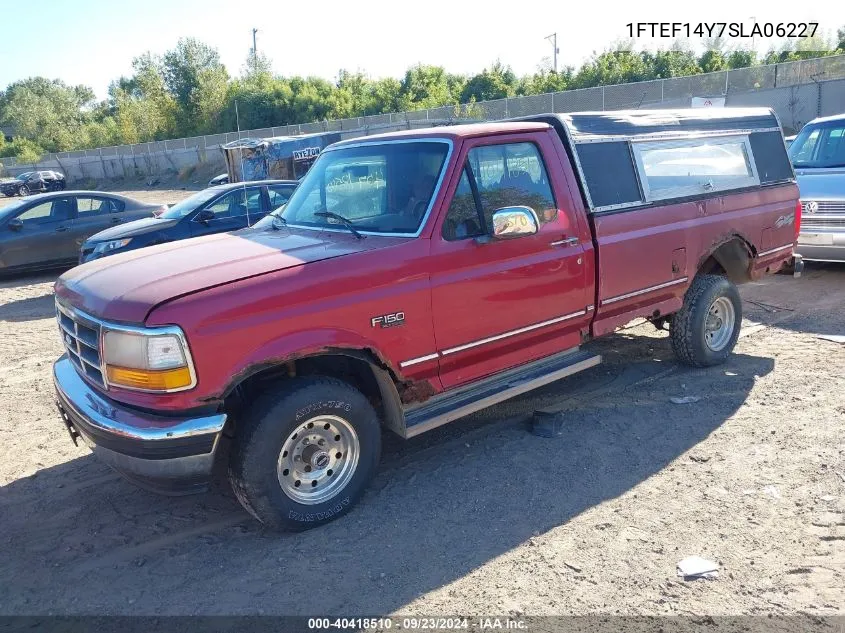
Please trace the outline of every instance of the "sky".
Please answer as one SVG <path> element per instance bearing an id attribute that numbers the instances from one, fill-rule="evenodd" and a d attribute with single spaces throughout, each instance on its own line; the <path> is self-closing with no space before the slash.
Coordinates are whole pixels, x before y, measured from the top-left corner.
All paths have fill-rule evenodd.
<path id="1" fill-rule="evenodd" d="M 703 3 L 685 0 L 602 0 L 598 2 L 555 0 L 391 0 L 311 0 L 127 0 L 44 0 L 31 4 L 22 0 L 0 0 L 2 23 L 11 14 L 26 12 L 28 28 L 3 29 L 0 39 L 0 90 L 13 81 L 36 75 L 92 87 L 98 98 L 106 98 L 109 81 L 132 72 L 132 58 L 148 50 L 159 54 L 173 47 L 180 37 L 193 36 L 217 48 L 231 75 L 238 75 L 252 46 L 252 28 L 258 28 L 257 48 L 272 60 L 274 72 L 284 75 L 312 75 L 335 80 L 340 69 L 365 72 L 372 77 L 401 77 L 407 68 L 417 63 L 444 65 L 449 72 L 474 74 L 499 59 L 520 75 L 531 73 L 551 57 L 553 46 L 545 37 L 557 32 L 560 66 L 578 65 L 615 42 L 629 38 L 628 23 L 647 22 L 711 23 L 740 22 L 749 30 L 753 17 L 757 23 L 819 22 L 819 31 L 832 37 L 845 23 L 845 1 L 827 0 L 799 3 L 792 0 L 709 0 Z M 636 37 L 635 49 L 669 48 L 674 38 Z M 754 47 L 762 53 L 783 40 L 755 38 Z M 705 49 L 700 37 L 690 37 L 689 44 L 697 51 Z M 749 49 L 750 39 L 728 42 Z M 32 19 L 37 12 L 44 20 Z"/>

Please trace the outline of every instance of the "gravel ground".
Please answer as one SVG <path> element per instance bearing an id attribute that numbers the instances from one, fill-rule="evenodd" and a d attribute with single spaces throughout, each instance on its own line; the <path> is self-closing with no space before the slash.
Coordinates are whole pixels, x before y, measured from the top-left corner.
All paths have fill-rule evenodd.
<path id="1" fill-rule="evenodd" d="M 405 443 L 387 436 L 383 463 L 371 489 L 351 514 L 323 528 L 295 535 L 267 532 L 240 509 L 222 477 L 206 495 L 167 499 L 134 488 L 69 440 L 52 404 L 50 364 L 62 351 L 52 315 L 52 274 L 1 281 L 0 287 L 0 614 L 500 614 L 845 615 L 845 346 L 816 338 L 818 334 L 845 334 L 845 266 L 812 266 L 801 281 L 779 275 L 742 288 L 747 319 L 735 355 L 722 367 L 693 371 L 674 362 L 666 336 L 647 325 L 633 326 L 595 344 L 606 359 L 603 365 Z M 526 419 L 537 408 L 566 412 L 564 436 L 545 440 L 526 432 Z M 675 563 L 694 554 L 720 563 L 717 580 L 685 582 L 676 577 Z M 672 404 L 673 396 L 698 396 L 698 403 Z M 145 194 L 175 202 L 161 191 Z"/>

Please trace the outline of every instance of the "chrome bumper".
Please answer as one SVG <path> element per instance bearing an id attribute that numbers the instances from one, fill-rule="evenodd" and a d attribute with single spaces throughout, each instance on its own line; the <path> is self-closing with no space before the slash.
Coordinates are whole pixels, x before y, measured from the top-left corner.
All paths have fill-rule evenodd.
<path id="1" fill-rule="evenodd" d="M 817 230 L 813 228 L 808 228 L 799 235 L 795 252 L 803 256 L 806 261 L 824 261 L 841 262 L 845 261 L 845 230 Z"/>
<path id="2" fill-rule="evenodd" d="M 92 388 L 81 378 L 70 360 L 65 355 L 52 366 L 58 406 L 63 421 L 75 444 L 77 436 L 82 438 L 95 455 L 136 484 L 155 491 L 170 494 L 181 494 L 199 491 L 205 488 L 209 482 L 220 435 L 226 420 L 225 413 L 199 417 L 165 417 L 136 411 L 104 397 Z"/>

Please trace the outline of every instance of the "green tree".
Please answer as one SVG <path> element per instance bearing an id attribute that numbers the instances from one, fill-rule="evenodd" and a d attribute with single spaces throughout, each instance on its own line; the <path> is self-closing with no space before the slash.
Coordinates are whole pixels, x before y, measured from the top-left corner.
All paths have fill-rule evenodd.
<path id="1" fill-rule="evenodd" d="M 162 73 L 165 86 L 178 105 L 177 122 L 180 134 L 191 134 L 213 131 L 224 106 L 229 75 L 220 59 L 218 51 L 194 38 L 181 38 L 174 49 L 167 51 L 162 58 Z"/>
<path id="2" fill-rule="evenodd" d="M 9 143 L 5 143 L 0 153 L 0 157 L 16 157 L 17 161 L 23 163 L 35 163 L 39 161 L 44 152 L 44 150 L 31 140 L 21 137 L 16 137 Z"/>
<path id="3" fill-rule="evenodd" d="M 736 69 L 750 67 L 757 64 L 757 56 L 755 51 L 749 51 L 735 50 L 729 54 L 726 61 L 728 69 Z"/>
<path id="4" fill-rule="evenodd" d="M 704 52 L 699 59 L 698 63 L 702 71 L 706 73 L 727 70 L 727 61 L 722 51 L 710 49 Z"/>
<path id="5" fill-rule="evenodd" d="M 473 99 L 477 101 L 497 99 L 515 96 L 519 85 L 518 79 L 509 66 L 503 66 L 500 61 L 496 61 L 491 67 L 472 77 L 466 82 L 460 95 L 460 100 L 464 103 L 469 102 Z"/>
<path id="6" fill-rule="evenodd" d="M 0 100 L 0 124 L 13 126 L 16 135 L 38 143 L 42 147 L 49 151 L 64 151 L 76 148 L 79 144 L 78 133 L 89 117 L 89 110 L 94 100 L 93 90 L 84 86 L 70 86 L 59 80 L 51 80 L 41 77 L 35 77 L 13 83 L 6 90 Z"/>
<path id="7" fill-rule="evenodd" d="M 402 110 L 411 110 L 431 108 L 458 102 L 457 97 L 450 92 L 456 86 L 453 78 L 451 82 L 444 67 L 418 64 L 407 71 L 401 83 L 399 102 Z"/>

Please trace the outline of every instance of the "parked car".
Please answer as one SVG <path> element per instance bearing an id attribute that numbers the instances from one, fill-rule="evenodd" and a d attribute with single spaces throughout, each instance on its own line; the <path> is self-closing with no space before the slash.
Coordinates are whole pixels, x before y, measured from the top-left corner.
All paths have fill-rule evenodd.
<path id="1" fill-rule="evenodd" d="M 49 171 L 35 171 L 23 173 L 14 178 L 6 179 L 0 181 L 0 191 L 8 197 L 17 195 L 22 196 L 26 196 L 32 193 L 55 191 L 60 191 L 66 188 L 65 176 L 59 172 Z"/>
<path id="2" fill-rule="evenodd" d="M 216 176 L 209 181 L 208 186 L 211 187 L 215 186 L 229 183 L 229 177 L 228 173 L 224 173 Z"/>
<path id="3" fill-rule="evenodd" d="M 845 261 L 845 114 L 835 116 L 815 119 L 804 126 L 789 149 L 789 155 L 796 172 L 802 203 L 803 221 L 797 249 L 806 261 Z"/>
<path id="4" fill-rule="evenodd" d="M 90 237 L 82 246 L 79 256 L 79 264 L 106 256 L 159 244 L 193 237 L 236 230 L 252 225 L 271 211 L 286 203 L 297 186 L 296 181 L 264 181 L 216 186 L 200 191 L 151 217 L 107 229 Z"/>
<path id="5" fill-rule="evenodd" d="M 786 147 L 788 148 L 796 138 L 796 135 L 791 135 L 789 136 L 785 136 L 784 139 Z"/>
<path id="6" fill-rule="evenodd" d="M 248 511 L 268 525 L 297 531 L 343 516 L 356 503 L 377 468 L 383 428 L 408 438 L 601 362 L 590 342 L 641 316 L 670 331 L 671 345 L 680 362 L 700 368 L 724 363 L 739 337 L 743 308 L 736 285 L 777 270 L 792 254 L 800 221 L 797 188 L 776 117 L 770 109 L 697 109 L 545 115 L 524 120 L 406 131 L 340 142 L 323 151 L 287 204 L 247 230 L 158 246 L 81 266 L 61 276 L 54 289 L 66 353 L 53 367 L 60 414 L 73 439 L 81 436 L 112 467 L 152 489 L 187 492 L 206 486 L 223 434 L 232 439 L 229 471 L 235 494 Z M 699 155 L 704 161 L 686 161 L 683 173 L 662 174 L 664 164 Z M 713 154 L 748 157 L 742 161 L 712 161 Z"/>
<path id="7" fill-rule="evenodd" d="M 85 239 L 104 228 L 152 215 L 166 206 L 142 202 L 121 195 L 92 191 L 66 191 L 27 196 L 0 209 L 0 275 L 77 264 L 79 250 Z"/>

